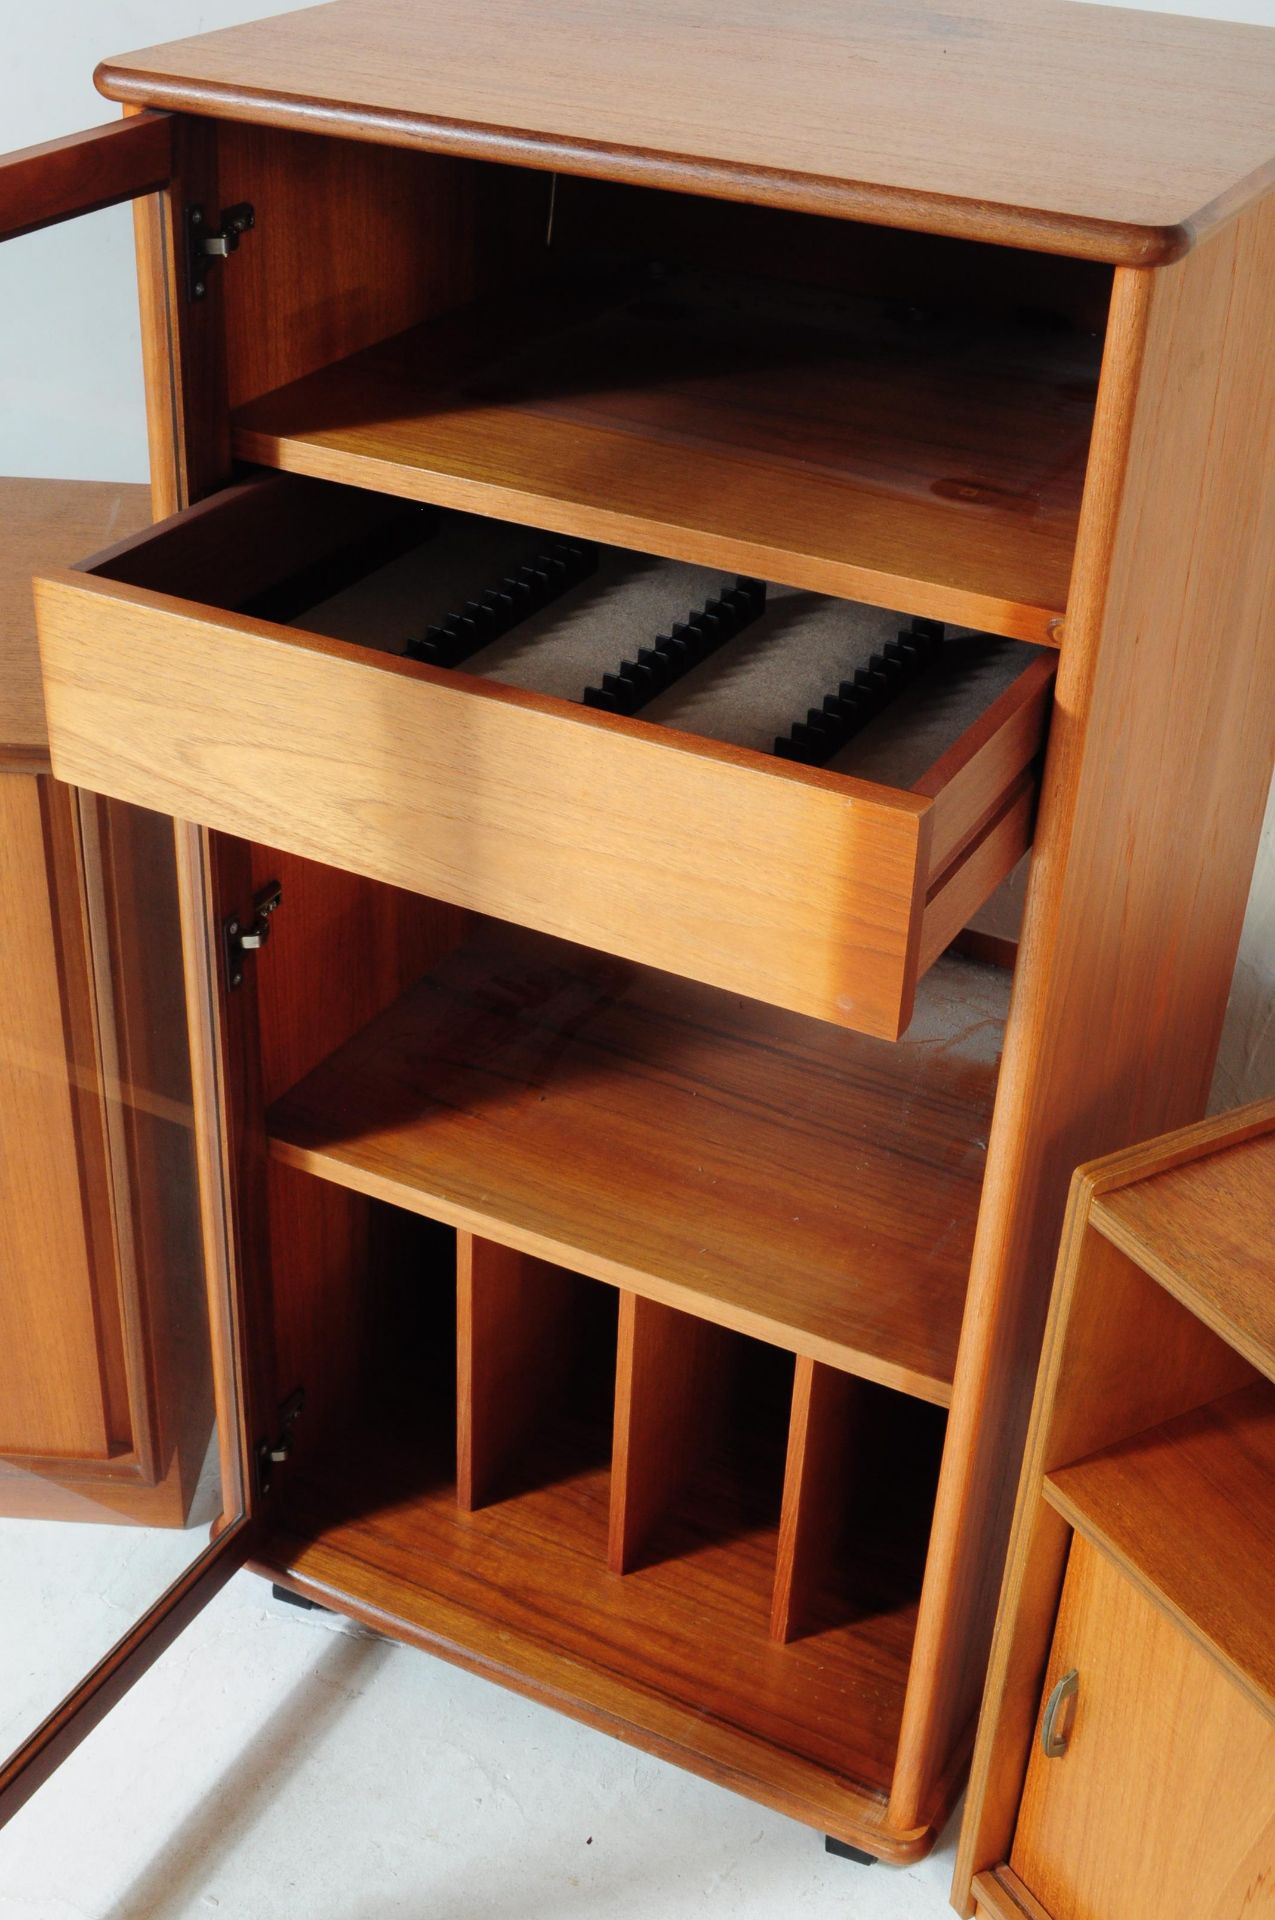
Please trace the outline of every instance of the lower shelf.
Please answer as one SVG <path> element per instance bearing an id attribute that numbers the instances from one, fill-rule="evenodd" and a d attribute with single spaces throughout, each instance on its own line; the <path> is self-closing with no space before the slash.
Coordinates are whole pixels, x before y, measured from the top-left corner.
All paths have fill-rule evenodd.
<path id="1" fill-rule="evenodd" d="M 608 1405 L 614 1318 L 594 1324 L 588 1356 L 600 1390 L 591 1405 L 577 1374 L 521 1444 L 513 1467 L 475 1509 L 457 1497 L 454 1404 L 443 1365 L 448 1345 L 440 1286 L 436 1330 L 417 1365 L 338 1443 L 290 1468 L 279 1489 L 279 1525 L 258 1558 L 258 1570 L 318 1600 L 748 1795 L 877 1856 L 903 1862 L 925 1852 L 946 1809 L 936 1807 L 933 1827 L 891 1833 L 884 1823 L 910 1661 L 943 1415 L 883 1389 L 863 1386 L 851 1494 L 828 1500 L 822 1523 L 842 1541 L 807 1594 L 792 1639 L 776 1638 L 773 1617 L 792 1360 L 780 1352 L 728 1334 L 732 1398 L 699 1460 L 625 1574 L 607 1564 L 615 1526 L 615 1475 L 634 1473 L 633 1457 L 612 1462 Z M 461 1434 L 475 1413 L 462 1402 Z"/>

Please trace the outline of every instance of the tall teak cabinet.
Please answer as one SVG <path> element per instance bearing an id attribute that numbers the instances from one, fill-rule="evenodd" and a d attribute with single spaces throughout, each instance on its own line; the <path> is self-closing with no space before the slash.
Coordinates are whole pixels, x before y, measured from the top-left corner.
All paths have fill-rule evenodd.
<path id="1" fill-rule="evenodd" d="M 1068 1180 L 1074 1165 L 1203 1112 L 1274 758 L 1275 33 L 1073 4 L 558 0 L 338 0 L 333 4 L 105 62 L 97 81 L 125 118 L 0 164 L 0 237 L 135 199 L 156 524 L 71 567 L 54 539 L 32 569 L 49 755 L 46 790 L 133 825 L 129 886 L 186 1022 L 176 1092 L 173 1047 L 139 1051 L 121 1096 L 175 1128 L 198 1229 L 168 1255 L 208 1275 L 214 1366 L 195 1397 L 233 1495 L 193 1571 L 0 1775 L 11 1808 L 239 1563 L 785 1810 L 861 1854 L 902 1862 L 933 1842 L 967 1766 Z"/>

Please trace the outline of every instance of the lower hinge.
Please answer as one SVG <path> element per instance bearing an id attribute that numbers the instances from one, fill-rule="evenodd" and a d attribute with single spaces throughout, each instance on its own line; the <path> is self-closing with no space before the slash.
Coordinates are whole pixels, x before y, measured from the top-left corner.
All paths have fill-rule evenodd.
<path id="1" fill-rule="evenodd" d="M 275 1467 L 289 1459 L 292 1443 L 292 1430 L 304 1407 L 305 1401 L 304 1388 L 298 1387 L 279 1408 L 279 1425 L 275 1439 L 259 1441 L 255 1454 L 257 1493 L 263 1497 L 270 1492 L 273 1483 Z"/>

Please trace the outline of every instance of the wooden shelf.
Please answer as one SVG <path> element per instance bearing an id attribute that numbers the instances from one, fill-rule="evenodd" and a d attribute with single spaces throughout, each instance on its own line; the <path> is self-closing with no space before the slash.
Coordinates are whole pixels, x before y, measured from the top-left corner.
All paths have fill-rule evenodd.
<path id="1" fill-rule="evenodd" d="M 950 956 L 924 982 L 917 1016 L 904 1042 L 872 1040 L 552 940 L 491 928 L 482 931 L 307 1077 L 270 1111 L 271 1152 L 300 1169 L 943 1405 L 949 1403 L 1009 986 L 1007 974 Z"/>
<path id="2" fill-rule="evenodd" d="M 753 283 L 677 277 L 608 291 L 550 290 L 443 317 L 247 404 L 235 414 L 234 451 L 255 462 L 583 536 L 1039 642 L 1065 606 L 1094 404 L 1100 341 L 1084 331 L 939 318 L 864 300 L 757 290 Z"/>
<path id="3" fill-rule="evenodd" d="M 1269 1713 L 1275 1714 L 1275 1648 L 1271 1633 L 1271 1570 L 1275 1562 L 1275 1388 L 1263 1380 L 1045 1476 L 1045 1496 L 1070 1524 L 1110 1555 L 1228 1669 Z"/>
<path id="4" fill-rule="evenodd" d="M 912 1645 L 928 1517 L 895 1500 L 891 1532 L 856 1535 L 857 1605 L 786 1646 L 769 1637 L 778 1516 L 762 1508 L 748 1455 L 719 1455 L 696 1476 L 652 1559 L 624 1575 L 608 1570 L 609 1435 L 562 1422 L 535 1447 L 515 1491 L 473 1513 L 458 1506 L 448 1459 L 421 1437 L 421 1415 L 381 1410 L 336 1454 L 291 1473 L 281 1488 L 282 1526 L 260 1551 L 259 1569 L 402 1638 L 879 1854 L 900 1859 L 925 1850 L 923 1838 L 882 1831 Z"/>
<path id="5" fill-rule="evenodd" d="M 1271 1250 L 1270 1222 L 1275 1216 L 1275 1144 L 1269 1129 L 1268 1108 L 1265 1103 L 1252 1110 L 1251 1137 L 1233 1138 L 1220 1149 L 1096 1197 L 1092 1220 L 1102 1233 L 1268 1377 L 1275 1380 L 1275 1262 Z"/>

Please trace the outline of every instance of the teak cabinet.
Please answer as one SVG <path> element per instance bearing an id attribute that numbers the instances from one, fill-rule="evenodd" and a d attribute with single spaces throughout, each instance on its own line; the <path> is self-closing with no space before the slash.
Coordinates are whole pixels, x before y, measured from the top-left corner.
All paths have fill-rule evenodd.
<path id="1" fill-rule="evenodd" d="M 52 776 L 170 834 L 190 1044 L 187 1126 L 199 1178 L 226 1511 L 200 1564 L 3 1776 L 12 1806 L 237 1563 L 757 1796 L 865 1854 L 901 1862 L 930 1846 L 967 1768 L 1068 1179 L 1077 1162 L 1203 1112 L 1275 750 L 1273 398 L 1275 35 L 1060 4 L 836 7 L 555 1 L 527 20 L 513 0 L 339 3 L 108 62 L 97 78 L 127 117 L 0 167 L 0 234 L 135 197 L 157 526 L 68 567 L 55 547 L 33 570 Z M 978 916 L 1029 855 L 1022 930 Z"/>
<path id="2" fill-rule="evenodd" d="M 1003 1920 L 1252 1920 L 1275 1911 L 1275 1397 L 1275 1102 L 1265 1102 L 1083 1168 L 1072 1192 L 953 1889 L 959 1910 Z"/>

